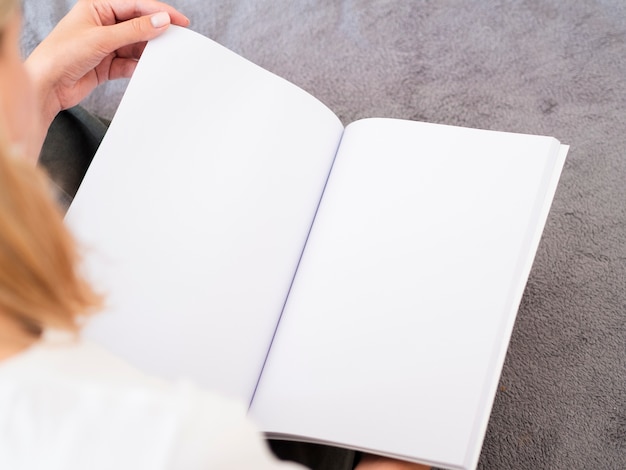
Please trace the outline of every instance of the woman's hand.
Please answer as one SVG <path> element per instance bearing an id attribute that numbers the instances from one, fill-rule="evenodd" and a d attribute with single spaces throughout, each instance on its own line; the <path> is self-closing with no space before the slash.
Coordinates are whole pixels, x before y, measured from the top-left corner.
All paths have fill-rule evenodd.
<path id="1" fill-rule="evenodd" d="M 108 80 L 129 77 L 132 73 L 147 41 L 160 35 L 171 24 L 187 26 L 190 20 L 170 6 L 155 0 L 79 0 L 70 12 L 64 17 L 50 34 L 32 53 L 25 62 L 34 85 L 41 113 L 43 138 L 50 124 L 58 112 L 78 104 L 100 84 Z"/>
<path id="2" fill-rule="evenodd" d="M 419 464 L 402 461 L 368 454 L 364 454 L 361 460 L 354 470 L 430 470 L 431 467 Z"/>

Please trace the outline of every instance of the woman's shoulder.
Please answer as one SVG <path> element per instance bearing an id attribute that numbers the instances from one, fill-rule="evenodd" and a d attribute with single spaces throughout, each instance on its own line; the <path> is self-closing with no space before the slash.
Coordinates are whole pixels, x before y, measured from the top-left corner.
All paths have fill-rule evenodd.
<path id="1" fill-rule="evenodd" d="M 65 337 L 47 337 L 41 343 L 0 365 L 0 416 L 4 417 L 0 430 L 0 468 L 32 468 L 26 461 L 43 458 L 47 468 L 109 468 L 115 464 L 116 468 L 173 468 L 166 462 L 185 462 L 177 468 L 194 468 L 194 462 L 211 463 L 217 458 L 236 458 L 220 449 L 240 447 L 246 453 L 252 449 L 253 460 L 269 460 L 259 433 L 247 419 L 245 408 L 241 404 L 203 390 L 188 382 L 171 382 L 147 376 L 97 345 L 82 340 Z M 125 463 L 119 467 L 120 459 Z"/>
<path id="2" fill-rule="evenodd" d="M 28 349 L 0 363 L 0 379 L 14 381 L 23 385 L 36 382 L 74 387 L 78 390 L 101 387 L 109 391 L 139 387 L 156 392 L 171 389 L 172 383 L 146 374 L 119 357 L 96 344 L 71 333 L 56 330 L 46 331 L 41 340 Z"/>

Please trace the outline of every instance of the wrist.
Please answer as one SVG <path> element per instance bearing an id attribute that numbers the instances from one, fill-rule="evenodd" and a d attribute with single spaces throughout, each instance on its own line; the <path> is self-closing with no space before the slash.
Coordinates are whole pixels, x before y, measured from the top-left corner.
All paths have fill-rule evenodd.
<path id="1" fill-rule="evenodd" d="M 58 98 L 55 93 L 52 76 L 50 72 L 51 67 L 47 64 L 44 54 L 39 54 L 36 48 L 31 55 L 26 59 L 25 64 L 27 70 L 31 81 L 37 102 L 37 106 L 42 124 L 47 128 L 61 110 L 61 106 Z"/>
<path id="2" fill-rule="evenodd" d="M 29 76 L 35 98 L 35 109 L 38 115 L 36 120 L 38 124 L 36 129 L 33 129 L 33 141 L 39 151 L 43 144 L 49 128 L 53 120 L 62 109 L 54 88 L 53 83 L 48 72 L 44 54 L 38 54 L 36 49 L 26 60 L 24 64 Z"/>

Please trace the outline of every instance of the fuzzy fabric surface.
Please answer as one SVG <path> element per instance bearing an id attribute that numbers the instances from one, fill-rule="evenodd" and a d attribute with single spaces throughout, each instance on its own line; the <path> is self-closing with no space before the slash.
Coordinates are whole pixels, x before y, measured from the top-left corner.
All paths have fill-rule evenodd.
<path id="1" fill-rule="evenodd" d="M 518 315 L 480 459 L 479 469 L 625 469 L 626 463 L 626 1 L 620 0 L 519 0 L 253 0 L 174 0 L 170 1 L 193 20 L 191 28 L 210 37 L 256 63 L 297 84 L 324 102 L 346 123 L 362 117 L 392 117 L 497 130 L 552 135 L 571 147 Z M 25 25 L 24 46 L 26 53 L 40 41 L 74 2 L 24 0 Z M 102 87 L 84 103 L 88 109 L 108 119 L 113 115 L 126 84 L 125 80 Z"/>

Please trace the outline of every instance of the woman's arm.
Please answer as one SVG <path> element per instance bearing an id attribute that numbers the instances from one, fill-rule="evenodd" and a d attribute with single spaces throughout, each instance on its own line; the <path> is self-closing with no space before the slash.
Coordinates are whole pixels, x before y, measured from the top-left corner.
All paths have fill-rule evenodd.
<path id="1" fill-rule="evenodd" d="M 32 53 L 25 62 L 35 89 L 38 108 L 41 114 L 41 125 L 39 131 L 39 142 L 43 143 L 48 127 L 58 112 L 76 105 L 100 84 L 108 80 L 130 77 L 147 41 L 160 35 L 171 24 L 186 26 L 190 23 L 187 18 L 171 6 L 155 0 L 79 0 L 69 13 L 63 18 L 49 35 Z"/>
<path id="2" fill-rule="evenodd" d="M 363 454 L 363 455 L 359 463 L 355 468 L 355 470 L 430 470 L 431 467 L 419 464 L 412 463 L 368 454 Z"/>

